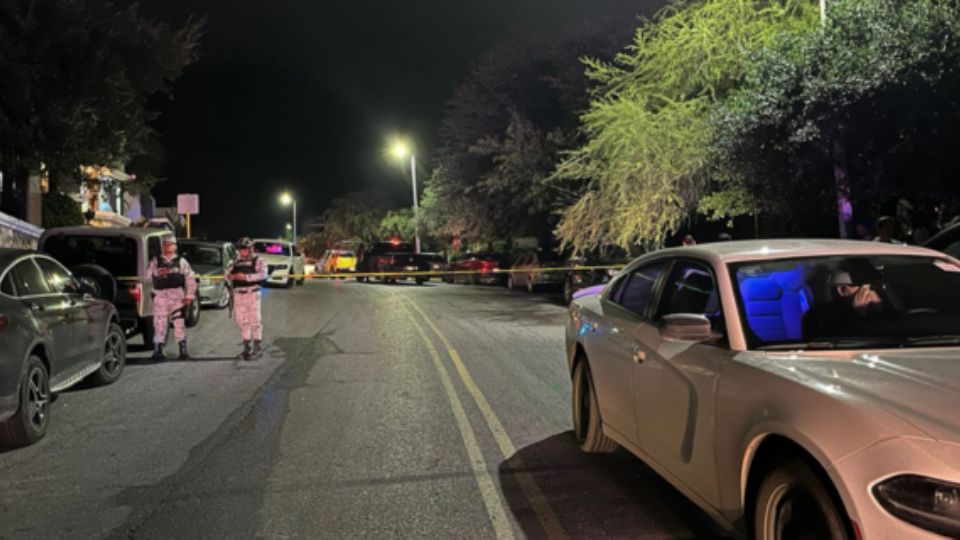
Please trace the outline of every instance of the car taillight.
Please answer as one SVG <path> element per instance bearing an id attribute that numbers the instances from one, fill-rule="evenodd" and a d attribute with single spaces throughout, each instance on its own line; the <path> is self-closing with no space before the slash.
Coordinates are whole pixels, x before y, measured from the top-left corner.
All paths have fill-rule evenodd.
<path id="1" fill-rule="evenodd" d="M 137 284 L 129 288 L 128 292 L 135 302 L 139 303 L 142 299 L 142 284 Z"/>
<path id="2" fill-rule="evenodd" d="M 9 320 L 6 316 L 0 315 L 0 331 L 4 331 L 9 325 Z"/>

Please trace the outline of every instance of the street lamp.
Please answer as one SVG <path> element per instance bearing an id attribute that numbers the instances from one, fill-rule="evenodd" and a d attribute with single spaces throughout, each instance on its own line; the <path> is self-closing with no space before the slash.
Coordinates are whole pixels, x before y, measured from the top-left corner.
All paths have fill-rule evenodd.
<path id="1" fill-rule="evenodd" d="M 297 219 L 297 204 L 295 199 L 289 192 L 285 192 L 280 195 L 280 203 L 284 206 L 292 206 L 293 219 L 292 224 L 287 224 L 287 228 L 292 231 L 292 240 L 295 247 L 297 243 L 297 231 L 296 227 Z"/>
<path id="2" fill-rule="evenodd" d="M 415 253 L 419 254 L 421 251 L 421 243 L 419 233 L 419 212 L 418 197 L 416 175 L 416 160 L 415 155 L 407 142 L 401 139 L 395 139 L 391 145 L 390 150 L 394 157 L 400 160 L 405 159 L 409 154 L 411 171 L 413 198 L 415 234 Z"/>

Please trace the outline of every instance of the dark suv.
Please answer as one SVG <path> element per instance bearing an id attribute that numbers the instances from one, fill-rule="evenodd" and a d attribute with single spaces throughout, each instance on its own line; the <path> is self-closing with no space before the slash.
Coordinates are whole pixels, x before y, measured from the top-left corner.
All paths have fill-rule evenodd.
<path id="1" fill-rule="evenodd" d="M 174 236 L 170 231 L 158 228 L 118 228 L 68 227 L 47 229 L 39 240 L 38 250 L 48 254 L 66 266 L 78 277 L 87 278 L 97 285 L 96 296 L 112 302 L 119 313 L 120 323 L 127 335 L 142 333 L 145 345 L 153 342 L 152 300 L 153 284 L 144 277 L 149 261 L 161 254 L 162 238 Z M 186 313 L 185 321 L 188 328 L 198 324 L 200 313 L 200 302 L 198 297 Z"/>
<path id="2" fill-rule="evenodd" d="M 358 273 L 362 274 L 395 272 L 404 270 L 398 263 L 404 263 L 405 261 L 402 256 L 413 256 L 414 249 L 411 244 L 403 242 L 375 242 L 361 251 L 356 267 Z M 357 277 L 357 281 L 373 281 L 370 277 L 361 275 Z M 381 281 L 392 281 L 390 277 L 380 277 Z"/>

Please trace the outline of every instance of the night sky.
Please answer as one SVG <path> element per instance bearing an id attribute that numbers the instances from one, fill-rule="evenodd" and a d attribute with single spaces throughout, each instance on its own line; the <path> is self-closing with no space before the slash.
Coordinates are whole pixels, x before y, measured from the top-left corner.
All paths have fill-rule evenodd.
<path id="1" fill-rule="evenodd" d="M 632 20 L 663 2 L 656 0 L 274 0 L 143 0 L 144 14 L 181 24 L 190 14 L 208 18 L 199 61 L 174 86 L 174 101 L 161 103 L 156 126 L 164 152 L 160 175 L 168 179 L 153 190 L 159 206 L 174 205 L 176 192 L 200 193 L 201 215 L 194 219 L 194 230 L 204 236 L 232 240 L 239 236 L 279 236 L 291 214 L 276 202 L 284 187 L 296 193 L 301 219 L 322 213 L 334 197 L 367 187 L 386 191 L 398 205 L 410 205 L 410 187 L 400 165 L 383 157 L 385 142 L 394 132 L 408 135 L 417 147 L 420 180 L 427 178 L 443 107 L 475 61 L 495 42 L 512 35 L 532 33 L 559 34 L 585 23 Z"/>

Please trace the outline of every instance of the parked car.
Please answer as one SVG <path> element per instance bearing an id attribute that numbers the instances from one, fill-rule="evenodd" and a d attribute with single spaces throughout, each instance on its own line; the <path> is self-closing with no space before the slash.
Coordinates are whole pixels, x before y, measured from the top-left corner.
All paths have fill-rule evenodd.
<path id="1" fill-rule="evenodd" d="M 121 325 L 129 337 L 138 333 L 143 336 L 145 345 L 153 342 L 153 285 L 151 280 L 145 279 L 146 269 L 151 259 L 162 255 L 162 238 L 173 236 L 171 232 L 161 228 L 117 228 L 67 227 L 46 229 L 39 240 L 39 251 L 49 254 L 71 270 L 76 277 L 87 278 L 95 285 L 94 296 L 113 302 L 119 313 Z M 200 318 L 200 301 L 198 297 L 185 313 L 185 324 L 189 327 L 197 326 Z"/>
<path id="2" fill-rule="evenodd" d="M 357 262 L 357 258 L 355 252 L 351 250 L 337 249 L 331 249 L 326 251 L 322 259 L 322 269 L 324 274 L 351 273 L 356 272 Z"/>
<path id="3" fill-rule="evenodd" d="M 501 255 L 489 252 L 467 252 L 454 257 L 448 267 L 451 272 L 445 276 L 445 281 L 452 283 L 498 285 L 505 282 L 505 276 L 498 272 L 506 266 Z"/>
<path id="4" fill-rule="evenodd" d="M 272 285 L 280 285 L 286 288 L 291 288 L 295 283 L 302 286 L 305 280 L 304 275 L 305 259 L 303 253 L 291 242 L 274 239 L 254 239 L 254 252 L 263 259 L 267 267 L 268 278 L 266 283 Z"/>
<path id="5" fill-rule="evenodd" d="M 550 250 L 530 250 L 522 253 L 516 258 L 511 266 L 511 270 L 507 280 L 507 289 L 524 288 L 531 293 L 544 286 L 561 287 L 564 281 L 565 273 L 559 270 L 566 267 L 568 263 L 564 258 Z"/>
<path id="6" fill-rule="evenodd" d="M 715 243 L 657 251 L 635 260 L 606 285 L 582 291 L 570 306 L 566 329 L 567 360 L 572 379 L 574 434 L 584 452 L 608 452 L 620 445 L 643 460 L 724 526 L 754 538 L 815 538 L 929 538 L 960 537 L 960 416 L 950 412 L 960 410 L 960 262 L 925 248 L 853 241 L 776 240 Z"/>
<path id="7" fill-rule="evenodd" d="M 365 248 L 361 252 L 356 264 L 357 273 L 366 274 L 388 272 L 393 268 L 394 261 L 393 256 L 396 254 L 414 254 L 414 248 L 410 243 L 395 241 L 386 241 L 384 242 L 375 242 Z M 357 277 L 357 281 L 371 281 L 374 279 L 362 275 Z M 383 280 L 386 278 L 378 278 Z"/>
<path id="8" fill-rule="evenodd" d="M 571 270 L 564 272 L 563 291 L 564 304 L 569 304 L 577 292 L 583 289 L 606 283 L 619 272 L 619 268 L 630 261 L 614 257 L 583 257 L 569 259 L 568 264 Z"/>
<path id="9" fill-rule="evenodd" d="M 395 274 L 386 278 L 386 282 L 391 283 L 395 283 L 398 281 L 413 280 L 418 286 L 424 283 L 430 278 L 425 273 L 430 271 L 429 263 L 420 259 L 415 254 L 402 252 L 398 253 L 388 253 L 383 257 L 382 261 L 381 271 Z"/>
<path id="10" fill-rule="evenodd" d="M 228 307 L 230 300 L 230 292 L 224 279 L 227 267 L 236 257 L 235 247 L 229 242 L 216 242 L 187 239 L 178 239 L 178 251 L 190 264 L 193 270 L 199 277 L 198 292 L 202 306 L 210 306 L 222 309 Z"/>
<path id="11" fill-rule="evenodd" d="M 99 385 L 112 384 L 122 375 L 126 359 L 126 343 L 117 310 L 110 302 L 92 297 L 93 282 L 83 284 L 62 265 L 49 256 L 26 250 L 0 249 L 0 446 L 17 447 L 32 444 L 44 436 L 49 426 L 52 395 L 88 378 Z"/>
<path id="12" fill-rule="evenodd" d="M 431 277 L 439 276 L 447 267 L 447 262 L 445 257 L 438 253 L 421 253 L 416 256 L 416 260 L 428 271 L 434 273 L 434 276 L 426 276 L 426 282 L 433 278 Z"/>

